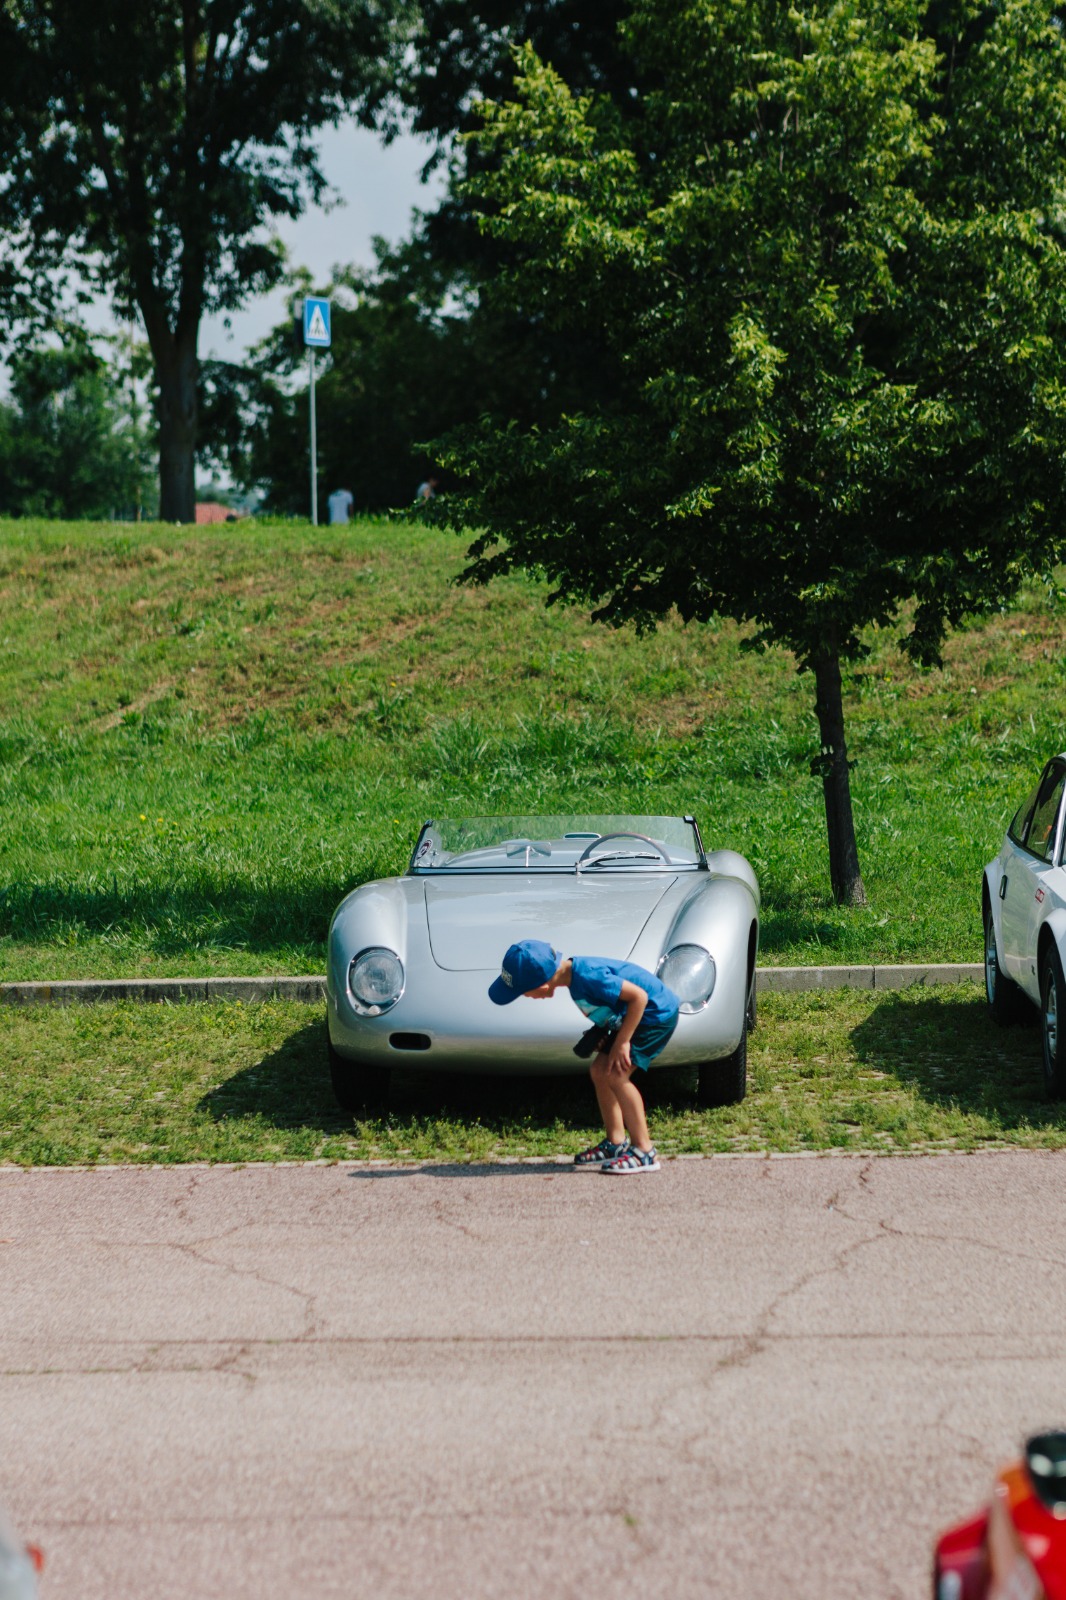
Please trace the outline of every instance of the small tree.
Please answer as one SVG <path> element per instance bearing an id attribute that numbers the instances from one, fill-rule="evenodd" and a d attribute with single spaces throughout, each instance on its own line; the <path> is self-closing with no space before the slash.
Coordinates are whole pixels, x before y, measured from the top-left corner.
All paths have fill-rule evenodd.
<path id="1" fill-rule="evenodd" d="M 0 88 L 0 132 L 8 157 L 0 205 L 10 235 L 31 241 L 36 262 L 50 267 L 77 254 L 91 282 L 141 313 L 152 354 L 159 393 L 161 516 L 168 520 L 194 520 L 199 325 L 206 312 L 231 310 L 277 281 L 283 267 L 280 246 L 263 228 L 278 216 L 294 217 L 325 188 L 313 143 L 316 130 L 350 112 L 372 123 L 393 88 L 394 68 L 404 47 L 410 0 L 164 0 L 132 6 L 121 0 L 3 0 L 0 17 L 7 94 Z"/>
<path id="2" fill-rule="evenodd" d="M 528 50 L 521 54 L 517 101 L 485 106 L 480 142 L 497 164 L 473 183 L 489 233 L 512 249 L 506 289 L 527 314 L 587 339 L 612 377 L 610 396 L 527 431 L 492 417 L 449 438 L 439 453 L 467 487 L 443 512 L 454 525 L 479 528 L 466 577 L 479 582 L 518 567 L 546 573 L 555 598 L 595 604 L 598 619 L 649 627 L 674 607 L 688 620 L 723 614 L 753 625 L 752 645 L 784 644 L 814 679 L 832 886 L 838 903 L 865 901 L 852 816 L 841 686 L 841 666 L 863 655 L 862 629 L 910 617 L 904 647 L 919 663 L 935 663 L 947 628 L 1007 595 L 1026 571 L 1046 570 L 1064 549 L 1066 264 L 1061 231 L 1066 155 L 1066 45 L 1050 0 L 984 5 L 971 0 L 817 0 L 788 7 L 709 0 L 635 0 L 623 36 L 655 89 L 634 119 L 596 96 L 578 98 Z"/>

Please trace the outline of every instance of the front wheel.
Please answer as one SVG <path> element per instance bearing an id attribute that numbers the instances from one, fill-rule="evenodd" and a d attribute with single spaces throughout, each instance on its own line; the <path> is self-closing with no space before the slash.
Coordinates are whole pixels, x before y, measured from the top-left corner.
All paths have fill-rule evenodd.
<path id="1" fill-rule="evenodd" d="M 739 1103 L 745 1098 L 747 1083 L 747 1027 L 745 1026 L 738 1045 L 729 1056 L 700 1064 L 698 1069 L 697 1102 L 704 1107 L 719 1107 Z"/>
<path id="2" fill-rule="evenodd" d="M 984 932 L 984 964 L 986 997 L 991 1018 L 998 1026 L 1007 1026 L 1016 1019 L 1018 1007 L 1018 987 L 1004 975 L 1000 962 L 991 904 L 985 907 Z"/>
<path id="3" fill-rule="evenodd" d="M 357 1115 L 366 1115 L 381 1109 L 387 1104 L 390 1074 L 388 1067 L 368 1066 L 341 1056 L 335 1049 L 329 1036 L 327 1026 L 327 1045 L 331 1082 L 335 1098 L 343 1111 Z"/>
<path id="4" fill-rule="evenodd" d="M 1058 1100 L 1066 1097 L 1066 1053 L 1064 1049 L 1063 1028 L 1066 1024 L 1066 988 L 1062 967 L 1055 945 L 1049 945 L 1042 960 L 1040 971 L 1041 1025 L 1045 1089 L 1050 1099 Z"/>

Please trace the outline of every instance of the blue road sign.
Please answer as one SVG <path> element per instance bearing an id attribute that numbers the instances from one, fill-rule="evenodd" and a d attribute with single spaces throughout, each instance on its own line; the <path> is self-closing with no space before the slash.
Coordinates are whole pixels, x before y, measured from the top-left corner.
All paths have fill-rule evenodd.
<path id="1" fill-rule="evenodd" d="M 303 334 L 305 346 L 315 348 L 328 348 L 331 343 L 331 326 L 330 303 L 328 299 L 320 298 L 306 298 L 303 303 Z"/>

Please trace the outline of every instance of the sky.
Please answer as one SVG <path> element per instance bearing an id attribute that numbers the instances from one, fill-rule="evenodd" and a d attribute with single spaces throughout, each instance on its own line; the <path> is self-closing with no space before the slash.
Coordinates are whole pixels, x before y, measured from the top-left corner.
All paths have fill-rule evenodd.
<path id="1" fill-rule="evenodd" d="M 278 226 L 293 266 L 307 266 L 317 286 L 327 283 L 334 265 L 373 264 L 372 238 L 380 234 L 393 244 L 411 232 L 413 211 L 432 207 L 443 189 L 443 177 L 435 176 L 427 185 L 419 182 L 419 172 L 431 153 L 429 144 L 410 135 L 400 135 L 388 147 L 371 131 L 348 124 L 336 129 L 325 129 L 320 139 L 323 172 L 343 203 L 330 211 L 311 206 L 299 221 Z M 286 293 L 281 289 L 255 300 L 229 318 L 229 329 L 222 317 L 205 318 L 200 337 L 200 357 L 234 360 L 286 317 Z"/>

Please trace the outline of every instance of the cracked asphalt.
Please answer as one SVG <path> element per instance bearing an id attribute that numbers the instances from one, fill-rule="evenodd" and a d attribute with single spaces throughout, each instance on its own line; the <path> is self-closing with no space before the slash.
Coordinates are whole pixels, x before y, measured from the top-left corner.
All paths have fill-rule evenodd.
<path id="1" fill-rule="evenodd" d="M 994 1469 L 1031 1432 L 1066 1420 L 1066 1151 L 938 1157 L 682 1160 L 628 1183 L 551 1166 L 389 1168 L 345 1166 L 0 1171 L 0 1494 L 23 1533 L 46 1548 L 41 1600 L 241 1600 L 246 1597 L 583 1597 L 619 1581 L 645 1596 L 928 1596 L 933 1535 L 984 1499 Z"/>

